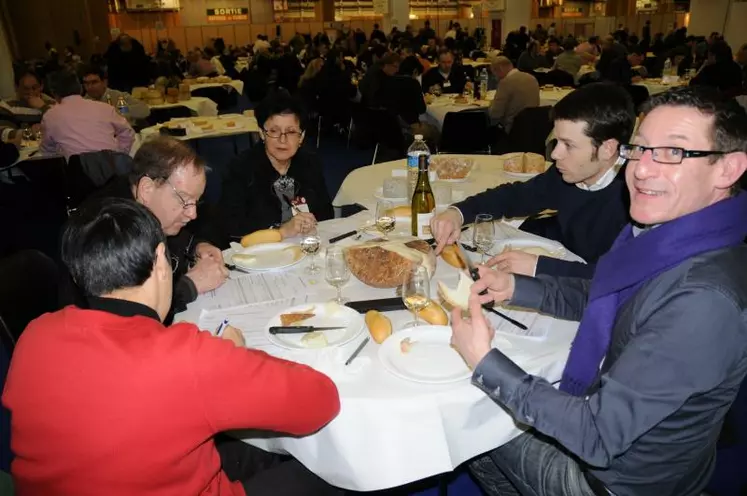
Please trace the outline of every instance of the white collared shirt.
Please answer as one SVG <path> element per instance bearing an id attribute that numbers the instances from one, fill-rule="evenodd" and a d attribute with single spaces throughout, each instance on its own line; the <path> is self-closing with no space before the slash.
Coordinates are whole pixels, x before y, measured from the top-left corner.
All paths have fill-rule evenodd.
<path id="1" fill-rule="evenodd" d="M 614 166 L 609 169 L 592 185 L 588 185 L 583 182 L 576 183 L 576 186 L 581 189 L 587 191 L 598 191 L 603 189 L 610 185 L 614 180 L 617 174 L 619 169 L 617 166 Z"/>

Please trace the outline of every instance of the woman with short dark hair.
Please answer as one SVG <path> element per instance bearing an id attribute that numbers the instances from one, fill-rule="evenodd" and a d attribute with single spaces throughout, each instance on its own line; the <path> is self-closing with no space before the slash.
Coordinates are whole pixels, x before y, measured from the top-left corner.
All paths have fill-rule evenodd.
<path id="1" fill-rule="evenodd" d="M 305 230 L 313 228 L 318 221 L 330 219 L 334 216 L 332 205 L 324 180 L 321 163 L 315 155 L 301 148 L 305 134 L 304 110 L 301 102 L 282 90 L 267 97 L 257 108 L 255 113 L 260 129 L 260 136 L 264 146 L 257 146 L 240 154 L 229 164 L 219 208 L 223 225 L 222 232 L 215 235 L 214 243 L 225 246 L 232 240 L 257 230 L 267 228 L 278 228 L 284 238 L 296 236 Z"/>

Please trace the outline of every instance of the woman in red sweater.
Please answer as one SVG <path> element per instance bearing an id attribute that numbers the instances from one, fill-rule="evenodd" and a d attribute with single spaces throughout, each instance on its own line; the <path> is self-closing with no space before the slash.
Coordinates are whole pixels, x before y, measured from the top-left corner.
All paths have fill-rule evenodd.
<path id="1" fill-rule="evenodd" d="M 240 466 L 242 480 L 232 482 L 223 470 L 213 436 L 224 431 L 247 428 L 306 435 L 320 429 L 337 415 L 340 406 L 336 387 L 329 378 L 308 367 L 240 347 L 230 340 L 216 338 L 191 324 L 161 325 L 171 305 L 172 275 L 163 232 L 157 219 L 144 207 L 132 201 L 112 199 L 81 209 L 68 223 L 63 236 L 62 257 L 78 285 L 89 297 L 90 308 L 69 307 L 34 320 L 21 336 L 15 350 L 2 399 L 12 416 L 12 449 L 16 456 L 11 469 L 19 495 L 152 496 L 294 494 L 318 495 L 339 493 L 294 460 L 282 462 L 277 457 L 248 446 L 229 462 L 232 469 Z M 270 468 L 255 479 L 258 464 Z M 243 342 L 238 332 L 228 331 L 239 344 Z"/>

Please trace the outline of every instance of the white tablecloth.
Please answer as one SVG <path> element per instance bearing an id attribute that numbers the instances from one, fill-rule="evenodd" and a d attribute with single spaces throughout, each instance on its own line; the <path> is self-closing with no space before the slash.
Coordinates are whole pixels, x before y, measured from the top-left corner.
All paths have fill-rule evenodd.
<path id="1" fill-rule="evenodd" d="M 392 171 L 396 169 L 406 170 L 406 160 L 403 159 L 359 168 L 351 172 L 345 179 L 333 201 L 334 206 L 340 206 L 358 203 L 371 210 L 375 210 L 377 199 L 374 194 L 376 189 L 383 187 L 383 183 L 386 178 L 392 177 Z M 459 155 L 474 159 L 475 167 L 465 182 L 451 184 L 453 196 L 467 197 L 508 182 L 513 182 L 518 180 L 505 175 L 502 168 L 503 162 L 501 156 L 483 155 Z"/>
<path id="2" fill-rule="evenodd" d="M 217 104 L 208 98 L 202 97 L 193 97 L 189 100 L 181 101 L 177 103 L 167 103 L 159 105 L 153 105 L 149 107 L 152 109 L 171 108 L 181 106 L 188 107 L 194 115 L 207 117 L 208 116 L 217 116 L 218 114 Z"/>
<path id="3" fill-rule="evenodd" d="M 635 83 L 635 84 L 646 87 L 648 90 L 650 95 L 654 95 L 660 93 L 662 93 L 669 90 L 680 86 L 684 84 L 664 84 L 657 82 L 648 81 L 644 79 L 644 80 L 639 83 Z"/>
<path id="4" fill-rule="evenodd" d="M 207 119 L 214 126 L 214 130 L 204 131 L 195 127 L 190 127 L 186 136 L 174 136 L 174 138 L 181 140 L 186 140 L 232 136 L 249 133 L 255 133 L 259 132 L 259 127 L 255 117 L 245 116 L 237 114 L 226 114 L 219 117 Z M 163 123 L 157 125 L 142 129 L 139 134 L 143 140 L 160 135 L 160 128 L 169 123 Z M 228 121 L 234 121 L 238 127 L 228 128 L 223 124 Z M 174 119 L 168 122 L 183 122 L 191 119 Z"/>
<path id="5" fill-rule="evenodd" d="M 239 94 L 243 93 L 244 86 L 244 82 L 240 80 L 233 80 L 229 83 L 212 83 L 190 84 L 190 92 L 200 88 L 217 87 L 222 87 L 227 85 L 233 87 Z M 237 70 L 240 70 L 237 64 Z M 246 68 L 246 65 L 243 67 Z"/>
<path id="6" fill-rule="evenodd" d="M 264 336 L 263 327 L 271 317 L 286 308 L 290 302 L 261 307 L 249 307 L 200 313 L 207 300 L 202 296 L 183 313 L 177 316 L 176 321 L 203 322 L 202 328 L 211 329 L 216 321 L 227 318 L 241 328 L 248 342 L 274 355 L 305 363 L 325 371 L 336 383 L 341 397 L 341 412 L 333 421 L 314 435 L 301 438 L 243 439 L 249 443 L 270 451 L 291 454 L 311 470 L 333 485 L 351 490 L 368 491 L 394 487 L 452 470 L 465 461 L 509 441 L 522 432 L 505 411 L 467 380 L 447 385 L 416 384 L 396 377 L 385 370 L 376 355 L 380 346 L 371 341 L 356 360 L 358 366 L 346 368 L 325 357 L 324 352 L 284 350 L 269 343 Z M 519 364 L 531 373 L 542 376 L 553 382 L 559 379 L 577 323 L 549 320 L 550 329 L 545 342 L 516 337 L 510 338 L 514 352 L 520 349 Z M 334 290 L 324 282 L 324 276 L 303 276 L 308 282 L 308 295 L 297 294 L 293 304 L 300 304 L 329 301 L 334 295 Z M 369 218 L 370 214 L 362 213 L 350 218 L 320 222 L 319 231 L 323 239 L 354 229 Z M 367 287 L 352 277 L 342 293 L 352 300 L 395 297 L 395 289 L 379 290 Z M 435 280 L 443 280 L 455 286 L 458 275 L 457 270 L 439 260 L 431 291 L 436 296 Z M 388 312 L 395 331 L 413 318 L 406 311 Z M 344 360 L 362 340 L 361 336 L 343 347 L 334 360 Z M 500 231 L 503 237 L 532 237 L 505 225 Z M 301 275 L 305 261 L 292 270 Z M 355 242 L 349 238 L 339 244 L 343 246 Z"/>

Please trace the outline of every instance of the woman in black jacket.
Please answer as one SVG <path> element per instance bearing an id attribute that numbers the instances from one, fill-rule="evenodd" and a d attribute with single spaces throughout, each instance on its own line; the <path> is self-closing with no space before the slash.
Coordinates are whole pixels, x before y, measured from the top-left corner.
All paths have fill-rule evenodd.
<path id="1" fill-rule="evenodd" d="M 259 229 L 278 228 L 284 238 L 297 236 L 303 231 L 313 228 L 318 221 L 330 219 L 334 216 L 332 205 L 324 180 L 321 164 L 317 157 L 301 148 L 305 133 L 302 105 L 298 100 L 289 96 L 287 92 L 280 91 L 267 97 L 257 108 L 255 112 L 264 146 L 250 149 L 237 156 L 229 166 L 219 207 L 219 216 L 223 225 L 222 239 L 212 240 L 219 245 L 226 246 L 229 242 Z"/>

